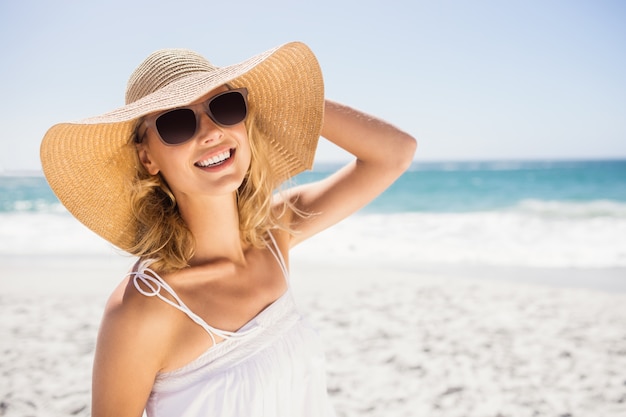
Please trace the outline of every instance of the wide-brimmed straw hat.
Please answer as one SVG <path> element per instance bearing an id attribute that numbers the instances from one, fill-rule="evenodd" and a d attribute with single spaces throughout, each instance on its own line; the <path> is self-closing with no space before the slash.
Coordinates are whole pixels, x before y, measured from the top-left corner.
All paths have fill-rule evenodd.
<path id="1" fill-rule="evenodd" d="M 126 105 L 103 115 L 76 122 L 58 124 L 49 129 L 42 140 L 40 154 L 44 173 L 53 191 L 69 212 L 94 232 L 121 249 L 127 250 L 134 245 L 136 226 L 131 209 L 129 188 L 137 170 L 134 146 L 129 146 L 139 119 L 152 112 L 187 105 L 222 85 L 247 88 L 250 112 L 270 151 L 271 167 L 283 180 L 311 168 L 322 124 L 324 95 L 322 74 L 316 58 L 305 44 L 294 42 L 264 52 L 238 64 L 222 67 L 215 66 L 198 54 L 189 50 L 171 49 L 158 51 L 149 56 L 132 74 L 126 90 Z"/>

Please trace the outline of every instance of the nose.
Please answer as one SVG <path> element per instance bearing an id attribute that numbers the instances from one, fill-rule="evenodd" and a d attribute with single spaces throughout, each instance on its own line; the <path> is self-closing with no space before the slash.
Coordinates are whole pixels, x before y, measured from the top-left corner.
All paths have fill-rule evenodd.
<path id="1" fill-rule="evenodd" d="M 198 131 L 197 130 L 196 137 L 200 140 L 204 142 L 209 142 L 218 141 L 222 139 L 223 133 L 221 126 L 217 125 L 208 115 L 205 111 L 200 112 Z"/>

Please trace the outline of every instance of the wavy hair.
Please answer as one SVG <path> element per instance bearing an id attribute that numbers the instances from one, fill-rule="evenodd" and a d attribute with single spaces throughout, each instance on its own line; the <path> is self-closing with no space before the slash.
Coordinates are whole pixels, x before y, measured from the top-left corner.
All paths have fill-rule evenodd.
<path id="1" fill-rule="evenodd" d="M 148 173 L 135 151 L 137 172 L 131 188 L 131 206 L 136 222 L 136 231 L 134 245 L 127 251 L 143 259 L 154 259 L 152 267 L 156 270 L 166 273 L 187 267 L 195 252 L 195 239 L 179 212 L 175 197 L 165 180 L 160 173 L 154 176 Z M 243 181 L 236 193 L 239 216 L 239 228 L 242 241 L 257 247 L 266 246 L 266 237 L 269 230 L 277 228 L 293 233 L 292 229 L 281 220 L 288 207 L 303 216 L 290 202 L 285 201 L 281 210 L 276 210 L 272 205 L 274 192 L 278 189 L 282 181 L 272 169 L 269 162 L 268 147 L 263 145 L 267 140 L 254 123 L 254 115 L 250 112 L 245 123 L 251 150 L 251 163 Z M 128 145 L 135 148 L 136 130 Z M 142 124 L 139 120 L 137 127 Z"/>

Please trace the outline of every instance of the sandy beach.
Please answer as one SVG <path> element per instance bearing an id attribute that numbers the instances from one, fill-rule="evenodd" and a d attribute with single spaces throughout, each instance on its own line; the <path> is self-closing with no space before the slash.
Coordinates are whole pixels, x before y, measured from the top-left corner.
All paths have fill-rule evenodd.
<path id="1" fill-rule="evenodd" d="M 556 270 L 530 271 L 509 269 L 506 278 L 498 279 L 505 271 L 492 267 L 476 268 L 463 275 L 461 268 L 432 267 L 419 269 L 390 263 L 319 263 L 296 254 L 292 260 L 292 284 L 303 312 L 311 318 L 326 343 L 330 392 L 339 416 L 571 416 L 626 416 L 626 294 L 621 287 L 612 288 L 624 270 Z M 106 298 L 132 260 L 115 254 L 75 258 L 43 256 L 32 259 L 22 256 L 0 256 L 0 415 L 13 417 L 38 416 L 89 416 L 91 363 L 100 317 Z M 576 289 L 566 286 L 570 275 L 575 277 Z M 608 288 L 592 288 L 596 279 Z M 550 285 L 533 282 L 532 276 L 542 279 Z"/>

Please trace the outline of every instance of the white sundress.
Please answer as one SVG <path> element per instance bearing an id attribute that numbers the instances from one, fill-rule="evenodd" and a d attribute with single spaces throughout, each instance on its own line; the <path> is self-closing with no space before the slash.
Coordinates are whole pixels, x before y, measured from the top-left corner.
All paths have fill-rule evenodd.
<path id="1" fill-rule="evenodd" d="M 318 334 L 297 310 L 289 283 L 286 265 L 274 239 L 270 234 L 273 245 L 268 247 L 280 265 L 289 288 L 284 294 L 236 332 L 229 332 L 211 327 L 185 305 L 166 282 L 149 268 L 150 261 L 141 262 L 135 271 L 130 274 L 138 291 L 147 296 L 156 296 L 182 311 L 208 332 L 214 343 L 206 352 L 185 366 L 176 370 L 158 374 L 146 405 L 146 416 L 151 417 L 329 417 L 335 416 L 327 391 L 324 353 Z M 172 302 L 161 294 L 161 289 L 170 293 L 178 303 Z M 221 343 L 215 343 L 215 335 L 225 338 Z"/>

